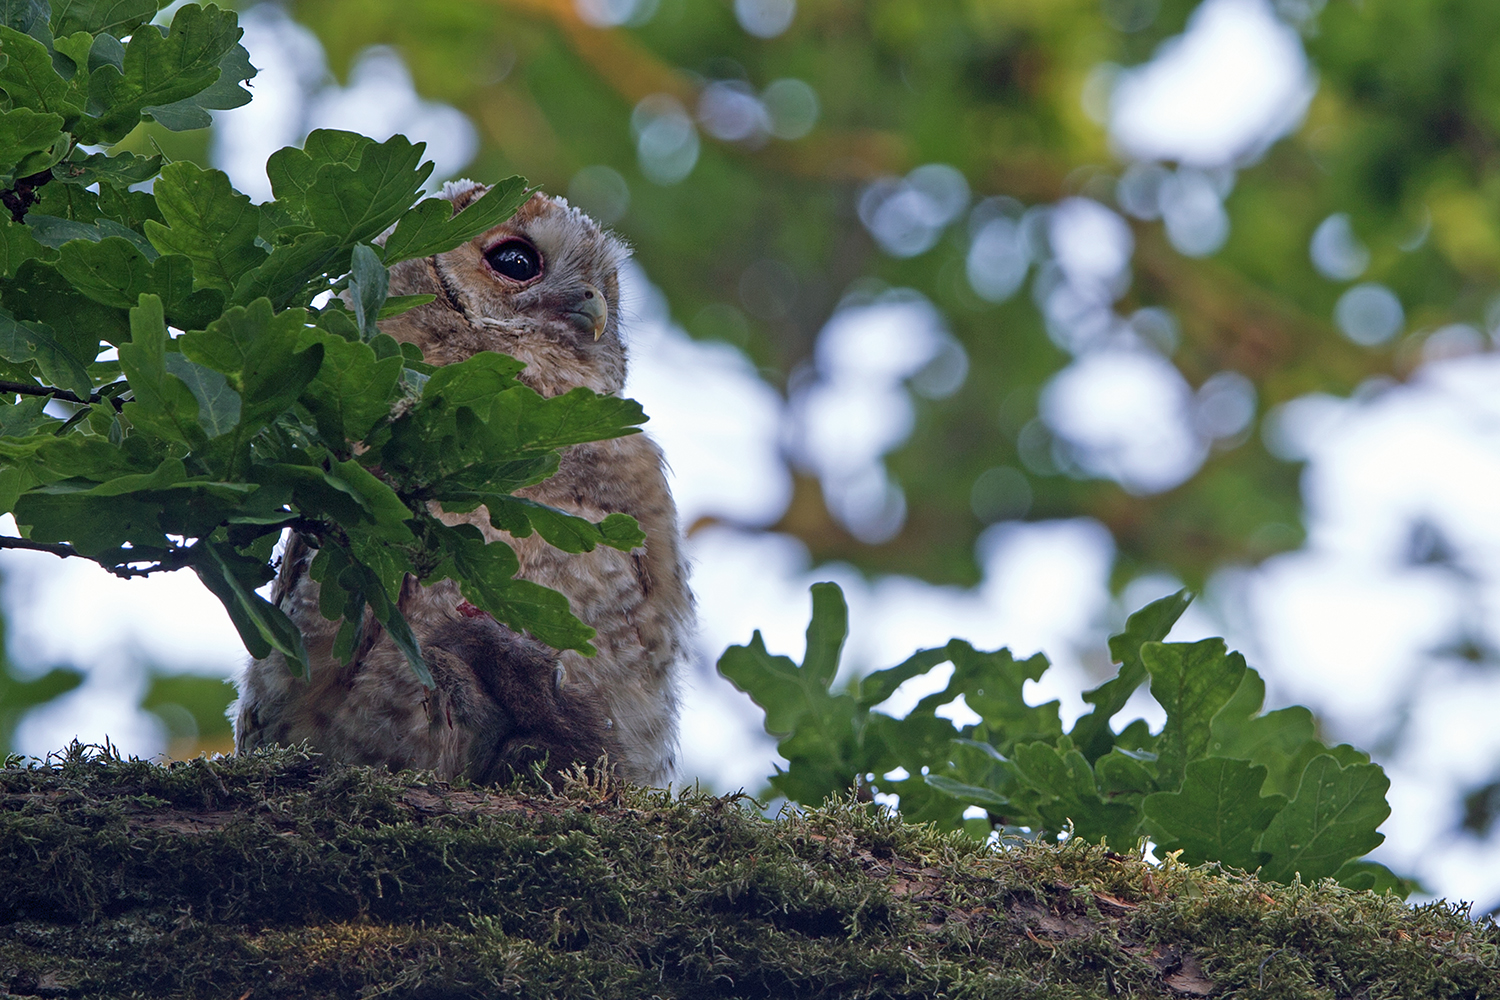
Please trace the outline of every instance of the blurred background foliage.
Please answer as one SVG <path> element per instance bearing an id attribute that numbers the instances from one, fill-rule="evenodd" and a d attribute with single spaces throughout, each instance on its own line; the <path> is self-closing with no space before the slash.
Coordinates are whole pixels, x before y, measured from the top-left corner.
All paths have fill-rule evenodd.
<path id="1" fill-rule="evenodd" d="M 1304 540 L 1298 463 L 1276 447 L 1272 415 L 1278 405 L 1314 391 L 1344 395 L 1406 377 L 1423 359 L 1485 348 L 1499 272 L 1500 5 L 1473 0 L 1276 0 L 1276 14 L 1301 33 L 1315 86 L 1306 109 L 1288 107 L 1290 133 L 1208 164 L 1123 153 L 1108 131 L 1109 86 L 1183 32 L 1199 4 L 1175 0 L 296 0 L 285 10 L 319 36 L 333 74 L 343 81 L 371 45 L 395 49 L 424 98 L 453 105 L 472 120 L 481 144 L 463 174 L 492 180 L 515 172 L 582 205 L 621 232 L 687 332 L 743 349 L 766 380 L 792 399 L 818 377 L 817 338 L 837 309 L 898 289 L 916 290 L 953 336 L 906 378 L 915 402 L 915 429 L 884 460 L 905 509 L 895 532 L 858 523 L 825 497 L 826 478 L 789 446 L 793 499 L 772 530 L 796 535 L 818 563 L 841 559 L 871 574 L 907 573 L 938 583 L 977 583 L 975 539 L 993 521 L 1093 516 L 1116 541 L 1115 583 L 1160 570 L 1197 589 L 1221 566 L 1255 563 Z M 1176 482 L 1114 475 L 1039 417 L 1049 383 L 1091 350 L 1117 342 L 1166 357 L 1186 381 L 1198 457 Z M 226 747 L 222 710 L 232 692 L 215 679 L 153 675 L 141 704 L 164 722 L 175 755 Z M 1102 241 L 1124 247 L 1126 269 L 1092 290 L 1058 265 L 1049 213 L 1081 202 L 1110 210 Z M 6 664 L 0 708 L 0 748 L 21 712 L 79 683 L 66 668 L 25 681 Z M 142 125 L 120 147 L 209 163 L 212 130 L 180 134 Z"/>
<path id="2" fill-rule="evenodd" d="M 936 582 L 975 583 L 974 541 L 990 514 L 1042 518 L 1092 515 L 1108 526 L 1118 543 L 1117 581 L 1162 568 L 1195 587 L 1222 564 L 1257 560 L 1301 541 L 1297 468 L 1242 429 L 1214 443 L 1200 470 L 1179 486 L 1152 494 L 1083 472 L 1035 422 L 1041 388 L 1072 359 L 1025 288 L 997 303 L 977 293 L 965 270 L 985 213 L 1022 219 L 1026 210 L 1080 195 L 1120 209 L 1123 163 L 1081 98 L 1098 66 L 1140 64 L 1183 27 L 1196 5 L 1182 0 L 801 0 L 787 29 L 768 41 L 743 28 L 729 0 L 581 5 L 565 0 L 300 0 L 288 10 L 318 34 L 338 75 L 369 45 L 393 45 L 406 60 L 421 95 L 456 105 L 477 124 L 483 147 L 467 173 L 484 179 L 515 172 L 610 216 L 692 335 L 736 343 L 783 389 L 808 370 L 817 335 L 847 292 L 861 282 L 916 289 L 941 310 L 967 357 L 968 375 L 952 395 L 918 401 L 916 430 L 886 461 L 905 496 L 906 523 L 894 537 L 868 545 L 828 512 L 814 474 L 798 469 L 792 505 L 776 528 L 803 539 L 816 560 L 843 559 L 871 572 L 907 572 Z M 1483 0 L 1336 0 L 1325 9 L 1307 0 L 1283 5 L 1283 15 L 1302 24 L 1318 87 L 1302 127 L 1240 170 L 1226 201 L 1229 238 L 1213 256 L 1189 257 L 1175 250 L 1150 206 L 1126 212 L 1135 246 L 1134 277 L 1115 310 L 1165 309 L 1181 333 L 1171 359 L 1195 389 L 1223 371 L 1249 379 L 1259 414 L 1310 390 L 1347 394 L 1372 378 L 1402 378 L 1422 356 L 1423 337 L 1456 321 L 1480 326 L 1500 272 L 1500 231 L 1495 227 L 1500 64 L 1493 53 L 1500 8 Z M 1353 342 L 1330 321 L 1345 285 L 1309 267 L 1309 244 L 1320 223 L 1344 212 L 1370 255 L 1363 277 L 1396 291 L 1417 333 L 1368 346 Z M 874 184 L 902 179 L 927 163 L 956 167 L 979 206 L 935 225 L 930 250 L 885 252 L 859 209 Z M 805 82 L 818 108 L 807 134 L 788 139 L 714 118 L 712 99 L 756 94 L 774 111 L 773 83 Z M 699 152 L 690 172 L 662 184 L 642 150 L 642 119 L 653 112 L 697 117 Z M 976 495 L 980 476 L 1002 466 L 1024 475 L 997 477 L 1021 497 Z M 612 27 L 591 23 L 579 12 L 603 11 L 639 21 Z M 626 180 L 628 208 L 588 179 Z"/>

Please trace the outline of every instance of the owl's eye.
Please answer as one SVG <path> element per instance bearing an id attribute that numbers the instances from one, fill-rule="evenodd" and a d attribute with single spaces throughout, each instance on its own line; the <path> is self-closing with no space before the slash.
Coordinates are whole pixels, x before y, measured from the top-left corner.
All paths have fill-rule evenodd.
<path id="1" fill-rule="evenodd" d="M 542 267 L 540 255 L 536 249 L 528 243 L 518 239 L 510 239 L 499 244 L 484 253 L 486 260 L 495 271 L 504 276 L 520 282 L 529 281 L 540 274 Z"/>

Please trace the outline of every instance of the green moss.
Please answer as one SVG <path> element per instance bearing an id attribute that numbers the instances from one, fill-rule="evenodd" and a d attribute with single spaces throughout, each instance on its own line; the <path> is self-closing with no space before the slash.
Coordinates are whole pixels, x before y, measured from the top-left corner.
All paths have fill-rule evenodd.
<path id="1" fill-rule="evenodd" d="M 739 798 L 602 788 L 586 780 L 494 790 L 439 783 L 429 775 L 332 766 L 299 751 L 159 766 L 76 747 L 47 766 L 0 770 L 0 977 L 11 993 L 80 997 L 684 997 L 1177 997 L 1212 989 L 1220 997 L 1500 997 L 1500 930 L 1444 903 L 1418 907 L 1332 884 L 1274 886 L 1238 874 L 1146 862 L 1085 845 L 988 847 L 848 803 L 768 822 Z"/>

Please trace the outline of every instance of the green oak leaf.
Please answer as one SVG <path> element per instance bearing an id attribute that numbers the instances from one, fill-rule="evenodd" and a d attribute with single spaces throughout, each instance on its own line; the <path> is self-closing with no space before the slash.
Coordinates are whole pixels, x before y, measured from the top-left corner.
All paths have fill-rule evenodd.
<path id="1" fill-rule="evenodd" d="M 405 522 L 413 516 L 411 509 L 403 504 L 391 487 L 376 477 L 354 460 L 329 462 L 324 476 L 336 483 L 358 502 L 370 527 L 365 531 L 368 536 L 393 544 L 408 544 L 414 541 L 414 535 Z"/>
<path id="2" fill-rule="evenodd" d="M 210 127 L 214 121 L 208 110 L 227 110 L 242 106 L 251 100 L 251 95 L 241 84 L 254 77 L 258 71 L 250 62 L 247 50 L 240 44 L 233 44 L 219 62 L 219 76 L 215 82 L 202 91 L 169 104 L 142 107 L 141 111 L 171 131 L 185 131 Z"/>
<path id="3" fill-rule="evenodd" d="M 0 308 L 0 355 L 9 361 L 20 363 L 34 360 L 47 384 L 71 391 L 81 399 L 87 399 L 92 392 L 93 384 L 84 366 L 87 360 L 70 351 L 50 326 L 37 321 L 18 321 L 6 310 Z"/>
<path id="4" fill-rule="evenodd" d="M 11 173 L 10 168 L 17 164 L 30 154 L 50 149 L 61 139 L 64 120 L 61 115 L 53 113 L 41 113 L 26 107 L 16 107 L 0 114 L 0 173 Z"/>
<path id="5" fill-rule="evenodd" d="M 78 290 L 89 298 L 106 306 L 128 309 L 136 305 L 140 295 L 152 290 L 153 264 L 134 244 L 124 238 L 112 236 L 97 242 L 74 240 L 61 246 L 56 266 L 58 271 Z"/>
<path id="6" fill-rule="evenodd" d="M 573 616 L 566 596 L 526 580 L 512 578 L 519 566 L 513 551 L 502 541 L 487 542 L 474 525 L 447 526 L 431 521 L 428 527 L 430 536 L 444 555 L 442 562 L 422 580 L 426 584 L 449 576 L 458 582 L 465 599 L 516 631 L 525 631 L 554 648 L 576 650 L 592 657 L 595 651 L 589 641 L 596 633 Z"/>
<path id="7" fill-rule="evenodd" d="M 125 50 L 123 70 L 106 63 L 93 71 L 89 78 L 89 102 L 105 109 L 98 118 L 85 118 L 75 127 L 80 141 L 89 144 L 117 142 L 137 125 L 145 108 L 170 105 L 208 89 L 220 77 L 220 64 L 242 34 L 235 13 L 210 5 L 188 4 L 178 10 L 167 32 L 149 26 L 133 32 Z"/>
<path id="8" fill-rule="evenodd" d="M 410 295 L 392 296 L 387 297 L 378 314 L 377 319 L 382 320 L 391 318 L 402 314 L 412 309 L 431 302 L 435 300 L 436 295 L 423 293 Z"/>
<path id="9" fill-rule="evenodd" d="M 47 416 L 43 411 L 50 399 L 45 396 L 21 396 L 18 401 L 12 403 L 7 395 L 0 398 L 0 437 L 25 437 L 41 427 L 55 426 L 57 422 L 54 418 Z"/>
<path id="10" fill-rule="evenodd" d="M 63 119 L 65 127 L 78 118 L 83 110 L 83 102 L 74 89 L 53 68 L 51 53 L 42 42 L 8 25 L 0 25 L 0 50 L 6 58 L 0 69 L 0 87 L 10 99 L 13 107 L 29 109 L 42 115 L 54 115 Z"/>
<path id="11" fill-rule="evenodd" d="M 923 777 L 926 784 L 968 804 L 1000 810 L 1010 806 L 1010 799 L 988 788 L 966 784 L 948 776 L 936 774 L 928 774 Z"/>
<path id="12" fill-rule="evenodd" d="M 1385 839 L 1377 830 L 1391 812 L 1385 797 L 1391 783 L 1379 766 L 1371 763 L 1351 763 L 1343 767 L 1332 754 L 1322 754 L 1312 759 L 1291 802 L 1274 817 L 1256 847 L 1271 856 L 1261 870 L 1261 878 L 1288 883 L 1298 874 L 1306 881 L 1335 875 L 1348 860 L 1367 854 Z"/>
<path id="13" fill-rule="evenodd" d="M 117 345 L 129 339 L 128 311 L 102 305 L 80 294 L 59 272 L 35 259 L 24 261 L 18 271 L 17 279 L 5 288 L 5 300 L 17 319 L 41 322 L 50 328 L 64 351 L 86 365 L 97 357 L 101 338 Z"/>
<path id="14" fill-rule="evenodd" d="M 76 148 L 73 155 L 53 166 L 53 178 L 60 182 L 87 186 L 102 182 L 123 187 L 148 181 L 159 172 L 163 161 L 161 155 L 141 156 L 126 152 L 109 155 L 102 153 L 85 154 Z"/>
<path id="15" fill-rule="evenodd" d="M 376 322 L 388 296 L 389 288 L 389 273 L 377 255 L 368 245 L 361 243 L 353 247 L 348 289 L 353 314 L 362 339 L 368 340 L 376 334 Z"/>
<path id="16" fill-rule="evenodd" d="M 44 246 L 39 243 L 26 225 L 12 221 L 7 213 L 0 212 L 0 276 L 9 278 L 16 276 L 22 263 L 27 260 L 35 258 L 44 253 Z"/>
<path id="17" fill-rule="evenodd" d="M 193 362 L 177 352 L 169 352 L 164 355 L 165 369 L 185 384 L 198 402 L 198 422 L 210 440 L 231 431 L 239 423 L 242 409 L 240 394 L 230 387 L 224 375 L 211 369 Z"/>
<path id="18" fill-rule="evenodd" d="M 1163 790 L 1174 791 L 1180 786 L 1187 763 L 1205 757 L 1212 742 L 1211 727 L 1212 719 L 1236 692 L 1247 669 L 1243 658 L 1238 652 L 1228 653 L 1223 639 L 1213 638 L 1194 643 L 1173 643 L 1147 642 L 1140 647 L 1140 656 L 1151 678 L 1151 694 L 1166 711 L 1168 717 L 1157 746 L 1160 779 Z"/>
<path id="19" fill-rule="evenodd" d="M 626 551 L 641 545 L 645 537 L 632 517 L 621 514 L 611 514 L 600 524 L 521 497 L 498 494 L 486 501 L 492 525 L 517 537 L 528 537 L 533 529 L 555 548 L 572 553 L 593 551 L 600 543 Z M 610 526 L 606 535 L 605 523 Z"/>
<path id="20" fill-rule="evenodd" d="M 403 260 L 446 252 L 508 220 L 532 194 L 523 178 L 513 176 L 495 184 L 481 197 L 455 215 L 450 200 L 434 198 L 425 199 L 402 217 L 384 246 L 384 260 L 388 266 Z"/>
<path id="21" fill-rule="evenodd" d="M 346 269 L 348 254 L 343 251 L 337 238 L 329 234 L 313 232 L 299 236 L 293 243 L 276 246 L 262 263 L 242 278 L 231 299 L 238 304 L 244 304 L 259 298 L 267 298 L 278 308 L 284 307 L 295 297 L 305 292 L 310 281 L 319 275 L 331 272 L 337 273 Z"/>
<path id="22" fill-rule="evenodd" d="M 1264 701 L 1265 683 L 1254 669 L 1247 668 L 1237 692 L 1212 719 L 1209 753 L 1215 756 L 1245 759 L 1268 767 L 1266 792 L 1276 792 L 1289 796 L 1295 792 L 1303 770 L 1311 757 L 1326 750 L 1315 739 L 1316 724 L 1311 712 L 1303 706 L 1294 706 L 1265 714 L 1259 714 Z"/>
<path id="23" fill-rule="evenodd" d="M 163 169 L 153 191 L 166 224 L 146 221 L 145 232 L 152 245 L 163 254 L 178 253 L 193 261 L 196 288 L 214 288 L 229 296 L 240 277 L 262 265 L 268 254 L 256 244 L 259 211 L 246 196 L 234 191 L 222 170 L 204 170 L 189 162 L 176 162 Z"/>
<path id="24" fill-rule="evenodd" d="M 502 392 L 518 385 L 515 376 L 525 368 L 524 364 L 506 355 L 484 350 L 459 363 L 444 366 L 435 371 L 424 386 L 422 394 L 424 403 L 433 403 L 440 399 L 447 405 L 454 408 L 466 406 L 478 409 Z"/>
<path id="25" fill-rule="evenodd" d="M 50 18 L 52 31 L 57 37 L 82 32 L 93 34 L 107 33 L 118 38 L 128 36 L 138 27 L 153 19 L 160 6 L 157 0 L 52 0 Z"/>
<path id="26" fill-rule="evenodd" d="M 1348 888 L 1374 892 L 1378 894 L 1392 894 L 1403 900 L 1412 893 L 1422 889 L 1420 883 L 1413 879 L 1401 877 L 1383 864 L 1363 859 L 1356 859 L 1345 863 L 1333 876 L 1338 883 Z"/>
<path id="27" fill-rule="evenodd" d="M 647 419 L 639 404 L 633 400 L 610 396 L 601 396 L 581 387 L 559 396 L 544 398 L 528 387 L 516 386 L 497 395 L 492 402 L 486 422 L 493 432 L 517 448 L 552 449 L 640 432 L 638 426 Z"/>
<path id="28" fill-rule="evenodd" d="M 188 386 L 168 371 L 166 359 L 169 338 L 160 297 L 143 293 L 138 305 L 130 310 L 131 341 L 119 347 L 120 364 L 129 381 L 134 399 L 125 405 L 122 412 L 136 427 L 148 430 L 167 440 L 182 442 L 194 448 L 207 438 L 199 423 L 198 402 Z"/>
<path id="29" fill-rule="evenodd" d="M 28 34 L 47 25 L 50 14 L 48 0 L 5 0 L 0 5 L 0 22 L 14 29 Z"/>
<path id="30" fill-rule="evenodd" d="M 396 135 L 385 142 L 368 145 L 361 152 L 356 167 L 338 163 L 327 163 L 319 167 L 305 195 L 306 210 L 311 221 L 320 231 L 337 237 L 340 246 L 351 247 L 358 243 L 371 241 L 396 221 L 413 204 L 432 169 L 431 162 L 421 162 L 425 143 L 411 144 L 404 136 Z"/>
<path id="31" fill-rule="evenodd" d="M 1109 638 L 1109 648 L 1113 661 L 1121 664 L 1118 676 L 1104 684 L 1083 694 L 1082 699 L 1095 707 L 1079 718 L 1069 735 L 1088 760 L 1093 761 L 1107 753 L 1114 744 L 1114 734 L 1109 726 L 1112 718 L 1123 709 L 1132 694 L 1148 676 L 1139 650 L 1145 642 L 1162 642 L 1191 601 L 1193 596 L 1185 589 L 1151 603 L 1128 617 L 1125 631 Z"/>
<path id="32" fill-rule="evenodd" d="M 857 702 L 862 709 L 869 709 L 877 706 L 891 696 L 901 684 L 910 679 L 927 673 L 934 667 L 949 660 L 948 647 L 943 647 L 918 651 L 906 660 L 896 666 L 871 672 L 857 681 L 854 687 Z"/>
<path id="33" fill-rule="evenodd" d="M 1105 796 L 1142 795 L 1152 792 L 1155 786 L 1154 757 L 1131 752 L 1120 747 L 1116 747 L 1093 763 L 1100 792 Z"/>
<path id="34" fill-rule="evenodd" d="M 309 330 L 303 333 L 303 342 L 320 342 L 324 352 L 322 365 L 299 399 L 311 413 L 326 444 L 339 451 L 349 442 L 361 440 L 379 420 L 389 414 L 394 403 L 393 395 L 402 369 L 400 357 L 377 358 L 373 349 L 367 344 L 349 341 L 335 334 Z"/>
<path id="35" fill-rule="evenodd" d="M 1194 865 L 1212 861 L 1253 872 L 1271 856 L 1255 849 L 1256 840 L 1289 801 L 1282 795 L 1261 796 L 1267 769 L 1244 760 L 1209 757 L 1189 762 L 1181 789 L 1175 792 L 1160 792 L 1146 796 L 1142 805 L 1150 831 L 1163 852 L 1182 850 L 1182 861 Z"/>
<path id="36" fill-rule="evenodd" d="M 274 651 L 282 653 L 295 676 L 306 676 L 309 661 L 299 629 L 281 610 L 256 593 L 257 574 L 266 570 L 263 562 L 241 556 L 231 548 L 205 539 L 193 545 L 191 565 L 207 588 L 220 599 L 250 653 L 257 658 L 264 658 Z"/>
<path id="37" fill-rule="evenodd" d="M 1044 741 L 1017 744 L 1012 749 L 1011 757 L 1024 780 L 1043 797 L 1036 807 L 1050 831 L 1061 831 L 1071 822 L 1075 834 L 1094 843 L 1106 840 L 1117 849 L 1134 847 L 1139 835 L 1140 809 L 1134 802 L 1107 801 L 1100 795 L 1093 770 L 1082 753 L 1073 747 L 1067 737 L 1061 737 L 1056 746 Z"/>
<path id="38" fill-rule="evenodd" d="M 795 732 L 805 717 L 829 719 L 837 715 L 828 710 L 830 700 L 829 685 L 837 669 L 837 657 L 847 636 L 847 606 L 837 585 L 824 583 L 812 585 L 813 613 L 807 632 L 807 650 L 803 665 L 797 665 L 788 657 L 768 654 L 759 631 L 754 632 L 748 646 L 730 646 L 718 662 L 719 671 L 765 710 L 765 731 L 780 738 Z"/>
<path id="39" fill-rule="evenodd" d="M 55 36 L 52 41 L 54 56 L 54 69 L 66 79 L 72 80 L 81 70 L 86 80 L 88 72 L 89 55 L 93 47 L 94 37 L 89 32 L 80 31 L 64 36 Z M 63 57 L 68 65 L 64 65 L 57 56 Z"/>
<path id="40" fill-rule="evenodd" d="M 1040 679 L 1050 665 L 1045 656 L 1039 654 L 1018 662 L 1008 648 L 982 653 L 963 640 L 952 640 L 944 649 L 955 668 L 946 689 L 921 700 L 912 713 L 933 713 L 941 706 L 962 695 L 970 709 L 980 715 L 986 738 L 1003 753 L 1017 741 L 1056 740 L 1062 732 L 1059 714 L 1060 703 L 1055 700 L 1036 706 L 1028 705 L 1023 696 L 1024 683 Z"/>
<path id="41" fill-rule="evenodd" d="M 230 377 L 230 383 L 242 396 L 243 413 L 241 419 L 247 430 L 254 429 L 275 418 L 293 404 L 320 370 L 324 344 L 307 342 L 303 336 L 307 317 L 304 310 L 292 309 L 276 314 L 268 300 L 258 299 L 247 307 L 231 307 L 205 330 L 186 333 L 179 340 L 183 354 L 194 361 Z"/>
<path id="42" fill-rule="evenodd" d="M 307 193 L 316 179 L 320 168 L 329 165 L 343 165 L 353 170 L 359 163 L 364 150 L 376 141 L 359 133 L 319 128 L 310 133 L 301 149 L 286 147 L 272 154 L 267 163 L 267 171 L 277 203 L 294 216 L 305 213 Z"/>

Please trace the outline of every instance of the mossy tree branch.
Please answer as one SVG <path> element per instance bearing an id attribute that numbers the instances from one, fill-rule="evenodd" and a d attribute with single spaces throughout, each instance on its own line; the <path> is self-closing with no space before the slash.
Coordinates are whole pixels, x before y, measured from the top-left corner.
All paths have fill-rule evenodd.
<path id="1" fill-rule="evenodd" d="M 987 847 L 846 803 L 774 821 L 763 820 L 743 799 L 601 787 L 582 776 L 561 788 L 491 790 L 438 783 L 429 776 L 330 766 L 303 752 L 157 766 L 76 747 L 44 766 L 0 771 L 1 968 L 10 992 L 84 997 L 153 996 L 669 997 L 756 996 L 925 997 L 1435 996 L 1500 997 L 1500 929 L 1443 903 L 1417 907 L 1331 884 L 1276 886 L 1243 875 L 1144 861 L 1088 845 Z"/>

